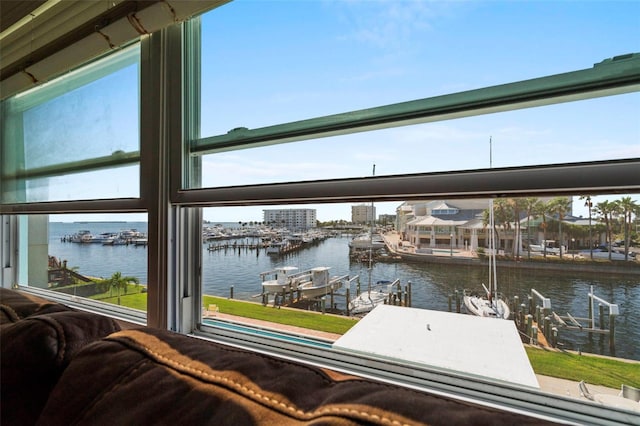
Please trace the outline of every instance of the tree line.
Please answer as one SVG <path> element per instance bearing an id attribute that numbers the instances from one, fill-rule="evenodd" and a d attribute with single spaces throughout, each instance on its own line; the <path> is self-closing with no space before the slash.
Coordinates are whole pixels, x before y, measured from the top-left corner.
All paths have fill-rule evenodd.
<path id="1" fill-rule="evenodd" d="M 556 197 L 547 201 L 535 197 L 519 198 L 498 198 L 493 202 L 494 214 L 494 231 L 498 236 L 498 227 L 508 231 L 515 225 L 516 241 L 521 234 L 521 218 L 527 217 L 527 231 L 531 229 L 530 221 L 540 218 L 541 222 L 539 226 L 543 234 L 544 241 L 548 232 L 556 231 L 561 245 L 564 240 L 565 233 L 573 237 L 589 241 L 589 246 L 593 249 L 593 235 L 605 234 L 608 247 L 612 246 L 615 241 L 622 241 L 626 256 L 631 245 L 637 244 L 638 232 L 633 226 L 634 222 L 640 214 L 640 205 L 628 195 L 613 201 L 605 200 L 594 204 L 590 195 L 578 197 L 585 202 L 584 206 L 588 208 L 588 227 L 568 223 L 564 221 L 571 210 L 571 199 L 567 197 Z M 484 211 L 484 223 L 488 225 L 489 210 Z M 519 256 L 520 244 L 515 244 L 514 255 Z M 562 258 L 562 249 L 559 254 Z"/>

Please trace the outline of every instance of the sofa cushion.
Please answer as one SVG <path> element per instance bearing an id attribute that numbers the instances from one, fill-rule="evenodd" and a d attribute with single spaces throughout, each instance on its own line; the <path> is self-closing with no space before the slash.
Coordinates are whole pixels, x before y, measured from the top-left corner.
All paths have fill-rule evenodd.
<path id="1" fill-rule="evenodd" d="M 72 310 L 68 307 L 62 304 L 56 303 L 40 297 L 19 291 L 2 288 L 0 288 L 0 326 L 14 323 L 22 319 L 30 316 Z"/>
<path id="2" fill-rule="evenodd" d="M 79 353 L 63 374 L 43 411 L 40 425 L 71 424 L 110 425 L 118 424 L 153 425 L 195 424 L 199 425 L 296 424 L 338 425 L 349 424 L 465 424 L 510 425 L 544 424 L 541 420 L 517 414 L 343 374 L 169 332 L 148 328 L 121 331 L 88 346 Z"/>
<path id="3" fill-rule="evenodd" d="M 0 329 L 0 373 L 2 389 L 0 393 L 0 425 L 27 425 L 35 423 L 48 398 L 51 390 L 70 361 L 83 346 L 121 329 L 112 319 L 91 313 L 71 310 L 64 305 L 35 301 L 25 294 L 9 295 L 4 291 L 2 301 L 4 312 L 9 312 L 13 322 L 5 323 Z"/>

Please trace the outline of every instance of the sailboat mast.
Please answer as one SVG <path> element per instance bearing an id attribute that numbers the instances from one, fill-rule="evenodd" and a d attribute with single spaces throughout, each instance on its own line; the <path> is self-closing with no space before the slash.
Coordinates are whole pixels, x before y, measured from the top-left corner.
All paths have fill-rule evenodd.
<path id="1" fill-rule="evenodd" d="M 495 238 L 495 229 L 494 208 L 493 197 L 490 200 L 490 210 L 489 215 L 491 232 L 490 241 L 491 254 L 489 260 L 489 266 L 490 302 L 492 298 L 497 299 L 497 289 L 496 266 L 496 252 L 497 250 Z M 490 168 L 492 168 L 492 138 L 490 135 L 489 146 L 490 156 L 489 160 L 490 164 Z"/>
<path id="2" fill-rule="evenodd" d="M 372 241 L 374 226 L 375 219 L 374 206 L 374 202 L 372 199 L 371 204 L 371 211 L 370 232 L 370 237 L 371 241 L 370 248 L 371 250 L 372 245 Z M 374 162 L 373 167 L 372 176 L 375 176 L 375 168 L 376 166 Z"/>
<path id="3" fill-rule="evenodd" d="M 372 199 L 371 204 L 371 210 L 370 231 L 370 235 L 369 258 L 369 266 L 368 270 L 369 274 L 368 281 L 368 286 L 369 298 L 371 291 L 371 281 L 372 259 L 373 233 L 374 231 L 374 220 L 375 216 L 374 209 L 374 203 Z M 375 162 L 373 166 L 372 176 L 375 176 Z"/>

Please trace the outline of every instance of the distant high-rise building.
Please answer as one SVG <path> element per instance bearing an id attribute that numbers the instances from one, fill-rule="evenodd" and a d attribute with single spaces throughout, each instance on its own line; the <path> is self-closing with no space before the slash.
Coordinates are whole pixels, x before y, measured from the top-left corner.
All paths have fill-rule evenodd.
<path id="1" fill-rule="evenodd" d="M 306 230 L 311 228 L 315 228 L 317 224 L 316 213 L 316 209 L 269 209 L 267 210 L 263 210 L 264 223 L 268 225 L 279 227 L 283 227 L 293 231 Z"/>
<path id="2" fill-rule="evenodd" d="M 369 224 L 374 222 L 376 217 L 376 209 L 374 205 L 369 204 L 353 205 L 352 208 L 352 217 L 351 222 L 358 224 Z"/>

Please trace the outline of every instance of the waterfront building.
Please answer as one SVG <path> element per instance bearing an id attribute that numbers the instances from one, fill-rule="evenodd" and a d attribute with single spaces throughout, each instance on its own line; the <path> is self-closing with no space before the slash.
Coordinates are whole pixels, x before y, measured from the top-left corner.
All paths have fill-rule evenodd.
<path id="1" fill-rule="evenodd" d="M 285 228 L 291 231 L 302 231 L 315 228 L 317 224 L 316 213 L 316 209 L 265 209 L 263 211 L 264 223 L 271 226 Z"/>
<path id="2" fill-rule="evenodd" d="M 482 226 L 482 215 L 489 205 L 488 200 L 439 200 L 408 204 L 404 203 L 398 209 L 398 215 L 406 219 L 400 229 L 403 234 L 403 238 L 418 249 L 423 248 L 468 248 L 475 251 L 478 247 L 478 233 L 486 234 L 486 230 Z M 483 242 L 484 236 L 480 238 Z M 468 230 L 470 234 L 465 233 Z"/>
<path id="3" fill-rule="evenodd" d="M 451 248 L 475 251 L 488 246 L 488 230 L 484 215 L 489 206 L 489 199 L 475 199 L 471 200 L 446 200 L 406 202 L 397 207 L 398 228 L 404 240 L 417 248 Z M 519 219 L 496 224 L 497 233 L 497 248 L 505 253 L 516 255 L 525 251 L 527 243 L 536 244 L 544 239 L 556 241 L 560 238 L 558 228 L 549 228 L 543 233 L 542 222 L 559 222 L 557 215 L 545 214 L 545 221 L 538 215 L 527 217 L 526 211 L 519 210 Z M 566 226 L 561 240 L 556 243 L 569 249 L 589 246 L 588 235 L 588 227 L 593 229 L 592 239 L 595 245 L 604 241 L 604 233 L 594 231 L 600 222 L 572 216 L 570 209 L 562 219 L 562 223 Z M 541 197 L 539 201 L 546 202 L 550 201 L 552 197 Z"/>

